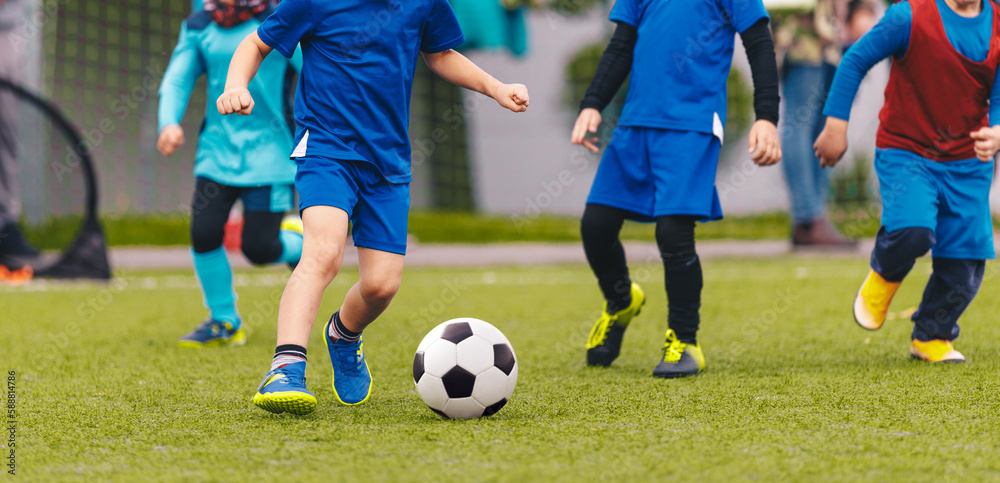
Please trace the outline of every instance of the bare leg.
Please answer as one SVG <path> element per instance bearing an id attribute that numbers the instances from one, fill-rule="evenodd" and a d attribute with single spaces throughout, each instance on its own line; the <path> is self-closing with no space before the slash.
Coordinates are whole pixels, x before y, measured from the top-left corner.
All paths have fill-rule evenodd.
<path id="1" fill-rule="evenodd" d="M 353 332 L 361 332 L 386 309 L 398 290 L 401 280 L 404 262 L 403 255 L 366 248 L 358 247 L 360 279 L 348 292 L 340 311 L 340 318 L 346 328 Z"/>
<path id="2" fill-rule="evenodd" d="M 327 206 L 312 206 L 302 212 L 304 231 L 303 250 L 301 260 L 290 277 L 282 296 L 279 309 L 277 339 L 277 346 L 292 344 L 306 348 L 318 313 L 324 291 L 337 275 L 342 265 L 344 249 L 346 243 L 349 215 L 341 209 Z"/>

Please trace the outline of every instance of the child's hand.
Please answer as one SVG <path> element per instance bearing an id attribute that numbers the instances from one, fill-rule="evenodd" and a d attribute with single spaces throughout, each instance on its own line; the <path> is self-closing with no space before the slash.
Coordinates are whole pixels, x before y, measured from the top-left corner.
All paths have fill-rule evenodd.
<path id="1" fill-rule="evenodd" d="M 224 115 L 236 113 L 242 115 L 249 115 L 253 110 L 255 103 L 251 95 L 246 87 L 234 87 L 226 90 L 217 100 L 217 107 L 219 112 Z"/>
<path id="2" fill-rule="evenodd" d="M 833 167 L 839 162 L 848 148 L 847 129 L 848 121 L 830 117 L 827 118 L 824 128 L 814 144 L 815 156 L 820 159 L 821 167 Z"/>
<path id="3" fill-rule="evenodd" d="M 991 128 L 985 127 L 969 134 L 975 141 L 975 150 L 977 158 L 981 161 L 988 162 L 993 159 L 997 151 L 1000 150 L 1000 126 L 995 126 Z"/>
<path id="4" fill-rule="evenodd" d="M 526 87 L 522 84 L 499 84 L 496 89 L 493 97 L 500 105 L 514 112 L 523 112 L 527 110 L 529 103 L 529 95 Z"/>
<path id="5" fill-rule="evenodd" d="M 760 166 L 769 166 L 778 163 L 782 157 L 780 141 L 776 127 L 772 122 L 765 120 L 758 120 L 753 125 L 749 133 L 749 152 L 754 163 Z"/>
<path id="6" fill-rule="evenodd" d="M 185 143 L 184 133 L 182 128 L 178 125 L 170 125 L 163 128 L 163 129 L 160 133 L 157 144 L 157 148 L 162 155 L 166 156 L 170 156 L 181 146 Z"/>
<path id="7" fill-rule="evenodd" d="M 601 112 L 593 108 L 584 108 L 580 113 L 572 131 L 571 138 L 572 145 L 582 145 L 594 153 L 600 152 L 596 142 L 596 135 L 602 120 Z"/>

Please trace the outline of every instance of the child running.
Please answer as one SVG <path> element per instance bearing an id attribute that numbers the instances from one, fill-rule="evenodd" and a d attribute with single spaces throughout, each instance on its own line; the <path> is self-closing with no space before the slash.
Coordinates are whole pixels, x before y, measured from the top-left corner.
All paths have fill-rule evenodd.
<path id="1" fill-rule="evenodd" d="M 362 331 L 387 308 L 400 286 L 406 243 L 412 156 L 407 132 L 411 89 L 419 54 L 431 69 L 447 81 L 494 98 L 502 106 L 514 112 L 525 112 L 530 101 L 524 85 L 500 83 L 453 49 L 465 41 L 448 0 L 345 0 L 341 1 L 283 0 L 268 19 L 245 39 L 233 56 L 225 91 L 216 104 L 221 114 L 253 114 L 256 97 L 246 88 L 273 49 L 288 57 L 300 43 L 304 61 L 295 102 L 297 132 L 292 156 L 298 165 L 296 180 L 305 232 L 302 262 L 295 268 L 281 299 L 278 318 L 277 345 L 272 364 L 252 400 L 257 407 L 276 413 L 306 414 L 314 410 L 318 401 L 305 385 L 306 348 L 323 294 L 340 269 L 349 226 L 358 250 L 360 277 L 323 330 L 332 363 L 334 397 L 345 406 L 364 403 L 370 396 L 371 380 L 362 345 Z"/>
<path id="2" fill-rule="evenodd" d="M 285 120 L 285 74 L 290 61 L 276 58 L 269 61 L 263 73 L 248 88 L 265 105 L 250 116 L 224 118 L 214 109 L 207 110 L 199 135 L 197 154 L 194 165 L 195 191 L 192 201 L 191 239 L 195 270 L 210 317 L 178 341 L 181 347 L 197 348 L 239 345 L 245 343 L 246 334 L 237 310 L 232 271 L 223 245 L 224 229 L 234 202 L 242 200 L 244 208 L 242 251 L 253 264 L 263 265 L 279 262 L 296 265 L 302 252 L 301 222 L 295 219 L 282 220 L 292 207 L 295 166 L 286 156 L 292 145 L 291 132 Z M 205 0 L 203 8 L 186 19 L 160 88 L 158 150 L 169 157 L 186 141 L 180 123 L 199 77 L 206 75 L 208 79 L 208 97 L 212 99 L 223 93 L 230 59 L 240 42 L 273 11 L 268 0 Z M 297 70 L 301 64 L 300 56 L 291 63 Z"/>
<path id="3" fill-rule="evenodd" d="M 624 219 L 656 223 L 656 237 L 664 267 L 669 312 L 666 344 L 652 375 L 667 378 L 690 376 L 701 372 L 706 364 L 697 336 L 703 279 L 694 239 L 695 222 L 721 219 L 722 211 L 714 184 L 726 115 L 726 84 L 732 61 L 736 32 L 741 35 L 752 70 L 756 118 L 749 134 L 749 149 L 753 162 L 764 167 L 779 162 L 782 153 L 776 127 L 779 114 L 778 77 L 773 42 L 768 27 L 769 17 L 760 0 L 617 0 L 609 17 L 618 25 L 583 100 L 571 140 L 597 153 L 593 137 L 602 120 L 601 113 L 627 77 L 630 81 L 623 113 L 598 169 L 581 222 L 584 250 L 606 301 L 600 317 L 593 327 L 586 345 L 588 366 L 609 366 L 619 354 L 624 332 L 645 303 L 645 296 L 639 285 L 631 281 L 619 235 Z"/>
<path id="4" fill-rule="evenodd" d="M 958 320 L 978 291 L 984 278 L 985 260 L 995 258 L 988 198 L 994 171 L 993 157 L 1000 146 L 1000 81 L 1000 11 L 990 0 L 910 0 L 891 5 L 884 18 L 847 53 L 837 71 L 824 112 L 828 120 L 814 147 L 823 167 L 834 167 L 847 149 L 846 131 L 852 103 L 864 74 L 880 60 L 892 57 L 891 71 L 880 116 L 875 162 L 883 206 L 880 228 L 870 262 L 871 270 L 854 299 L 854 318 L 864 329 L 877 330 L 883 325 L 891 300 L 918 257 L 932 249 L 932 272 L 918 309 L 912 316 L 911 356 L 929 362 L 965 362 L 965 357 L 952 346 L 959 333 Z"/>

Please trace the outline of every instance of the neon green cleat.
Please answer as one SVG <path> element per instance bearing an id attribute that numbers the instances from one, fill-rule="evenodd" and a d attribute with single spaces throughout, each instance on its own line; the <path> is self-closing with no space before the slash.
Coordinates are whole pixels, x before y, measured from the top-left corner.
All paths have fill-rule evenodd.
<path id="1" fill-rule="evenodd" d="M 632 319 L 638 316 L 645 302 L 645 295 L 637 283 L 631 283 L 631 302 L 629 306 L 612 315 L 607 313 L 607 302 L 602 310 L 602 314 L 592 328 L 587 341 L 587 364 L 591 366 L 609 366 L 619 355 L 624 333 Z"/>
<path id="2" fill-rule="evenodd" d="M 693 376 L 703 371 L 706 365 L 704 357 L 699 345 L 683 343 L 677 337 L 673 330 L 666 330 L 666 340 L 663 351 L 663 357 L 653 371 L 653 375 L 657 377 L 670 378 Z"/>
<path id="3" fill-rule="evenodd" d="M 232 323 L 208 319 L 201 324 L 191 332 L 180 338 L 178 346 L 184 348 L 208 348 L 238 346 L 246 344 L 246 331 L 242 326 L 234 329 Z"/>

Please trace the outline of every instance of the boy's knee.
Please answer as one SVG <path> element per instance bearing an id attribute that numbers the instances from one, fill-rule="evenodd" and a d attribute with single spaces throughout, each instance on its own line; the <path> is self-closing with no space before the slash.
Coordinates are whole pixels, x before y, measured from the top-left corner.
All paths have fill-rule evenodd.
<path id="1" fill-rule="evenodd" d="M 600 235 L 607 232 L 607 224 L 602 222 L 600 218 L 593 216 L 588 209 L 581 218 L 580 227 L 580 231 L 583 238 L 585 239 Z"/>
<path id="2" fill-rule="evenodd" d="M 380 306 L 388 304 L 398 291 L 400 284 L 400 280 L 392 277 L 377 277 L 377 278 L 361 280 L 360 291 L 361 296 L 367 303 Z"/>
<path id="3" fill-rule="evenodd" d="M 297 273 L 314 276 L 329 283 L 339 273 L 342 263 L 344 246 L 331 244 L 323 247 L 321 250 L 312 250 L 304 252 L 295 270 Z"/>
<path id="4" fill-rule="evenodd" d="M 581 218 L 580 229 L 584 241 L 607 238 L 608 239 L 617 239 L 618 233 L 623 222 L 624 218 L 620 210 L 600 205 L 588 204 Z"/>
<path id="5" fill-rule="evenodd" d="M 248 243 L 244 242 L 241 249 L 246 258 L 253 264 L 258 265 L 264 265 L 276 262 L 280 255 L 280 250 L 276 250 L 277 247 L 271 244 L 259 243 Z"/>
<path id="6" fill-rule="evenodd" d="M 924 227 L 910 227 L 896 230 L 887 234 L 891 247 L 896 250 L 910 254 L 915 258 L 921 256 L 929 251 L 936 243 L 936 236 L 934 230 Z"/>
<path id="7" fill-rule="evenodd" d="M 217 229 L 193 222 L 191 226 L 190 232 L 192 243 L 192 247 L 196 253 L 207 253 L 215 250 L 221 247 L 223 243 L 224 233 L 221 227 Z"/>
<path id="8" fill-rule="evenodd" d="M 695 248 L 694 234 L 695 218 L 687 216 L 665 216 L 657 219 L 656 232 L 656 237 L 662 260 L 667 269 L 686 265 L 692 262 L 697 256 Z"/>

